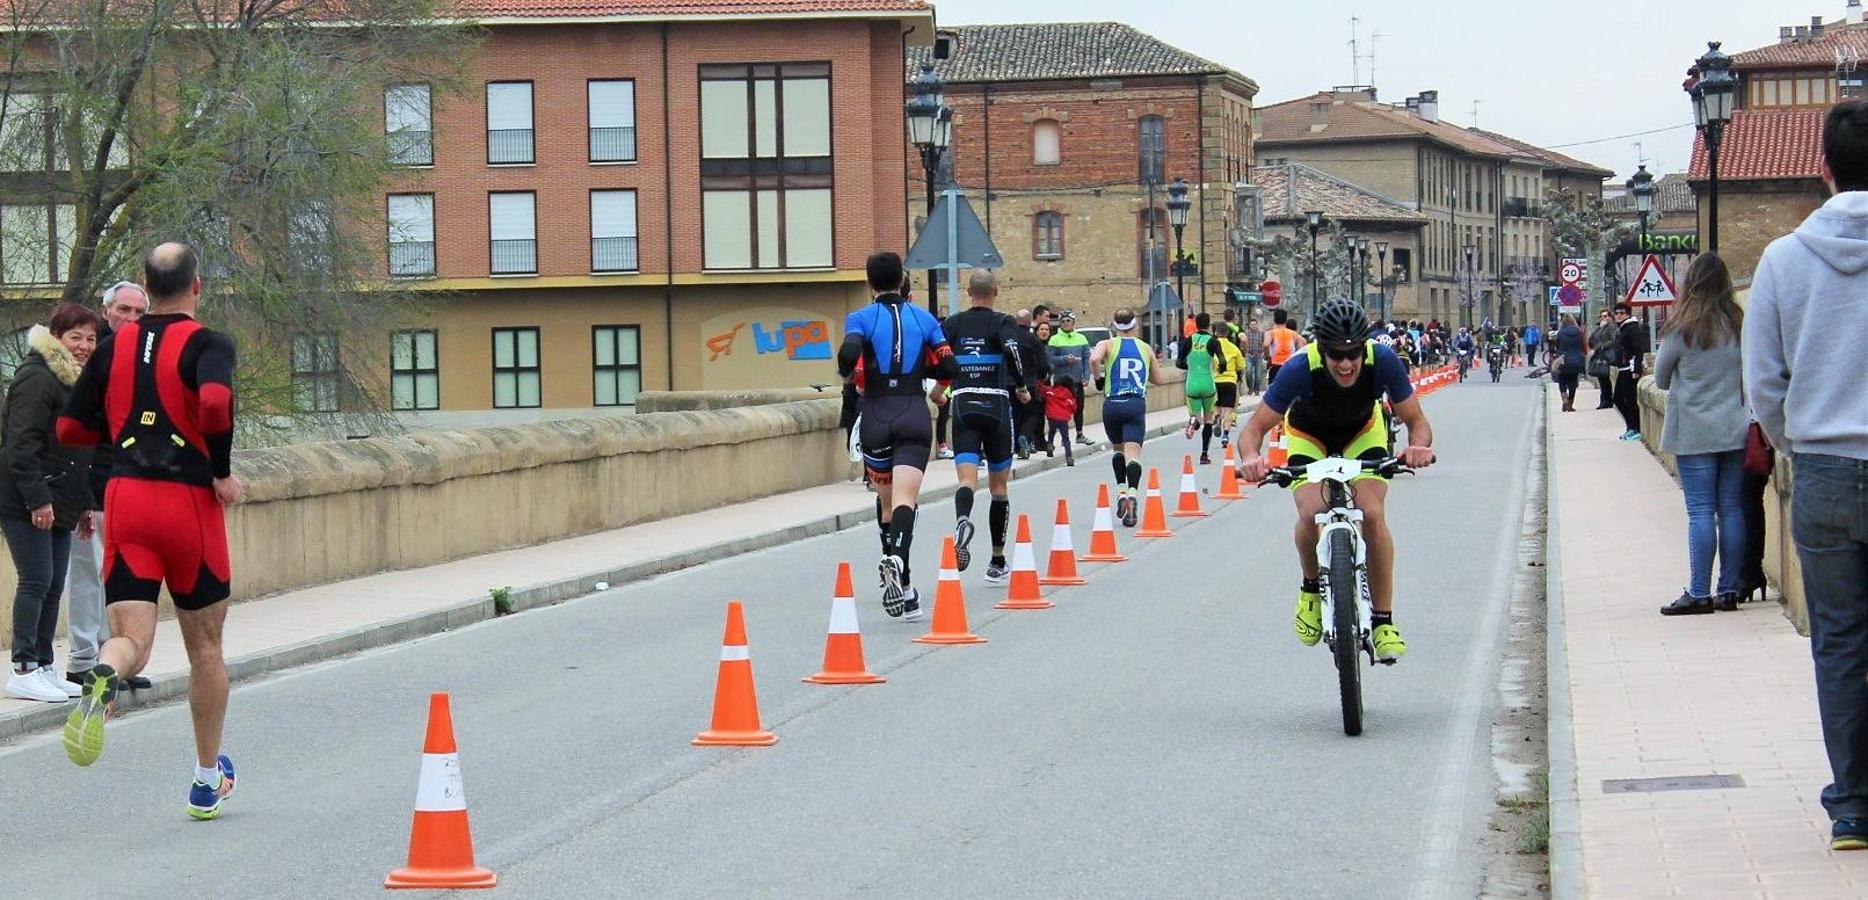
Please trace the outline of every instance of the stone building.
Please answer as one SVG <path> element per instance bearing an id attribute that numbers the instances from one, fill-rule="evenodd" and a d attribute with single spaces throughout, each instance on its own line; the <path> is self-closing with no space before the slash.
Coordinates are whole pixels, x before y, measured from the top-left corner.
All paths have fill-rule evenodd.
<path id="1" fill-rule="evenodd" d="M 1347 234 L 1386 244 L 1386 260 L 1370 255 L 1365 306 L 1371 315 L 1389 319 L 1431 319 L 1434 315 L 1422 305 L 1417 276 L 1422 234 L 1428 223 L 1427 217 L 1400 202 L 1361 188 L 1343 179 L 1299 163 L 1255 167 L 1251 175 L 1263 201 L 1266 236 L 1286 236 L 1303 245 L 1308 243 L 1307 213 L 1320 210 L 1328 221 L 1342 223 Z M 1285 285 L 1284 294 L 1298 315 L 1308 315 L 1300 300 L 1309 292 L 1300 282 L 1305 277 L 1289 266 L 1268 275 Z M 1331 236 L 1320 232 L 1321 246 L 1328 247 Z M 1384 264 L 1388 269 L 1385 279 L 1380 270 Z"/>
<path id="2" fill-rule="evenodd" d="M 1007 307 L 1046 305 L 1076 311 L 1083 324 L 1105 322 L 1115 307 L 1142 307 L 1146 275 L 1166 281 L 1174 250 L 1165 189 L 1177 177 L 1188 181 L 1194 207 L 1184 231 L 1185 252 L 1199 265 L 1199 274 L 1186 279 L 1187 308 L 1218 310 L 1225 300 L 1235 183 L 1246 180 L 1251 166 L 1251 107 L 1258 88 L 1251 79 L 1117 22 L 975 26 L 955 28 L 952 57 L 936 62 L 927 48 L 911 48 L 907 73 L 911 79 L 924 61 L 933 61 L 955 115 L 950 159 L 953 179 L 966 193 L 1006 261 L 1001 275 Z M 907 197 L 920 217 L 925 187 L 920 159 L 909 147 Z M 1149 252 L 1149 178 L 1153 177 L 1154 251 Z"/>

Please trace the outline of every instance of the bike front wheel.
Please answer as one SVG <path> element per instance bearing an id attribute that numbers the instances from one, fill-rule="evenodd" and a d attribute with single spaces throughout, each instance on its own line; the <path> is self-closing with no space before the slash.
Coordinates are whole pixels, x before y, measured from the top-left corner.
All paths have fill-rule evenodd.
<path id="1" fill-rule="evenodd" d="M 1350 736 L 1360 735 L 1362 728 L 1363 707 L 1360 681 L 1360 652 L 1361 638 L 1357 613 L 1359 600 L 1360 583 L 1355 566 L 1355 554 L 1351 536 L 1347 531 L 1339 530 L 1331 533 L 1329 545 L 1329 567 L 1334 635 L 1333 651 L 1338 672 L 1344 732 Z"/>

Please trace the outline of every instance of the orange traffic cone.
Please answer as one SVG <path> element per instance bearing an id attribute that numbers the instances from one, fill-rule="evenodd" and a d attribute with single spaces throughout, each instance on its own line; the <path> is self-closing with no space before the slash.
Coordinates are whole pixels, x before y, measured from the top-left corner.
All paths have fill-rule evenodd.
<path id="1" fill-rule="evenodd" d="M 867 670 L 864 658 L 856 608 L 850 564 L 842 561 L 839 566 L 831 610 L 822 672 L 801 679 L 807 683 L 834 685 L 867 684 L 884 683 L 886 679 Z"/>
<path id="2" fill-rule="evenodd" d="M 1273 429 L 1267 460 L 1269 466 L 1276 468 L 1285 467 L 1288 463 L 1288 446 L 1283 428 L 1281 424 Z"/>
<path id="3" fill-rule="evenodd" d="M 1214 498 L 1222 500 L 1246 500 L 1246 495 L 1242 493 L 1236 470 L 1236 459 L 1231 445 L 1224 448 L 1220 489 Z"/>
<path id="4" fill-rule="evenodd" d="M 1137 537 L 1153 538 L 1173 536 L 1173 532 L 1167 527 L 1164 503 L 1161 496 L 1158 469 L 1151 467 L 1145 496 L 1144 513 L 1141 526 L 1135 533 Z"/>
<path id="5" fill-rule="evenodd" d="M 955 548 L 952 536 L 948 534 L 943 541 L 942 559 L 935 600 L 932 626 L 928 633 L 914 639 L 915 642 L 931 644 L 974 644 L 988 642 L 985 638 L 972 634 L 969 629 L 964 594 L 959 578 Z"/>
<path id="6" fill-rule="evenodd" d="M 1100 484 L 1097 509 L 1094 517 L 1088 552 L 1082 556 L 1082 561 L 1095 562 L 1117 562 L 1126 561 L 1127 557 L 1118 552 L 1109 496 L 1109 488 L 1107 484 Z"/>
<path id="7" fill-rule="evenodd" d="M 453 732 L 448 693 L 431 693 L 429 715 L 406 867 L 391 872 L 385 880 L 385 888 L 457 889 L 495 887 L 498 878 L 493 872 L 476 866 L 464 796 L 464 785 Z"/>
<path id="8" fill-rule="evenodd" d="M 1201 509 L 1194 465 L 1192 455 L 1185 455 L 1177 506 L 1173 516 L 1187 518 L 1202 517 L 1207 514 Z"/>
<path id="9" fill-rule="evenodd" d="M 762 728 L 757 705 L 755 686 L 741 602 L 736 600 L 728 603 L 726 628 L 722 647 L 711 728 L 698 735 L 691 743 L 696 746 L 768 746 L 776 743 L 778 737 Z"/>
<path id="10" fill-rule="evenodd" d="M 1078 572 L 1070 527 L 1067 500 L 1060 498 L 1058 502 L 1047 571 L 1040 583 L 1046 585 L 1080 585 L 1088 583 Z"/>
<path id="11" fill-rule="evenodd" d="M 995 609 L 1020 610 L 1033 610 L 1053 608 L 1054 604 L 1040 596 L 1040 581 L 1035 562 L 1035 555 L 1028 516 L 1020 513 L 1012 561 L 1010 581 L 1006 598 L 1000 603 L 995 605 Z"/>

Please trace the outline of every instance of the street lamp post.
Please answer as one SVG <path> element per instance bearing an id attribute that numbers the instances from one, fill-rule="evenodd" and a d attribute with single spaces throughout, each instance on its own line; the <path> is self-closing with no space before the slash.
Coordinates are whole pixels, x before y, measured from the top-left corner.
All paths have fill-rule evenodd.
<path id="1" fill-rule="evenodd" d="M 1472 323 L 1472 310 L 1476 302 L 1474 290 L 1474 273 L 1475 245 L 1468 241 L 1463 247 L 1466 266 L 1466 288 L 1462 304 L 1466 326 L 1470 327 Z"/>
<path id="2" fill-rule="evenodd" d="M 1183 241 L 1184 229 L 1188 221 L 1191 205 L 1188 183 L 1182 178 L 1177 177 L 1168 188 L 1167 208 L 1175 239 L 1175 258 L 1172 270 L 1176 279 L 1176 292 L 1184 309 L 1186 304 L 1185 293 L 1185 280 L 1188 268 Z M 1201 305 L 1201 312 L 1205 313 L 1204 294 Z"/>
<path id="3" fill-rule="evenodd" d="M 1724 126 L 1731 119 L 1738 82 L 1731 70 L 1731 58 L 1720 50 L 1721 42 L 1708 42 L 1708 52 L 1696 61 L 1697 77 L 1687 88 L 1693 102 L 1696 123 L 1704 135 L 1708 159 L 1709 187 L 1708 249 L 1714 253 L 1718 250 L 1719 200 L 1719 180 L 1718 161 Z"/>
<path id="4" fill-rule="evenodd" d="M 1645 165 L 1640 165 L 1637 172 L 1627 180 L 1625 187 L 1633 197 L 1639 220 L 1640 250 L 1644 258 L 1647 251 L 1650 219 L 1657 191 L 1652 174 L 1647 171 Z M 1650 310 L 1644 306 L 1642 310 L 1643 327 L 1651 331 L 1652 325 Z M 1716 200 L 1713 213 L 1716 221 Z"/>
<path id="5" fill-rule="evenodd" d="M 1359 236 L 1355 239 L 1356 261 L 1355 275 L 1358 297 L 1358 305 L 1366 308 L 1367 290 L 1367 259 L 1372 243 L 1365 237 Z"/>
<path id="6" fill-rule="evenodd" d="M 1320 306 L 1320 270 L 1318 248 L 1318 234 L 1324 223 L 1324 212 L 1315 210 L 1306 212 L 1306 223 L 1310 237 L 1310 259 L 1311 277 L 1310 294 L 1311 304 L 1310 317 L 1313 321 Z"/>
<path id="7" fill-rule="evenodd" d="M 1388 242 L 1384 240 L 1375 240 L 1374 245 L 1378 258 L 1378 295 L 1379 317 L 1384 324 L 1387 320 L 1389 270 L 1386 262 L 1388 250 Z"/>
<path id="8" fill-rule="evenodd" d="M 936 203 L 936 184 L 943 156 L 951 143 L 952 109 L 944 104 L 944 84 L 935 72 L 933 63 L 924 63 L 912 86 L 913 96 L 904 104 L 910 142 L 919 150 L 925 176 L 926 223 L 931 222 Z M 927 308 L 937 315 L 938 269 L 929 269 Z M 957 277 L 957 272 L 952 272 L 949 277 Z"/>

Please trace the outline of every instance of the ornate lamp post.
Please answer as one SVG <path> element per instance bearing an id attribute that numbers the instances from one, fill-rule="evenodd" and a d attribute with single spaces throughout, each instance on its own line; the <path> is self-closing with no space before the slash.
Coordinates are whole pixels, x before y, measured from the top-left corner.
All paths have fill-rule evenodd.
<path id="1" fill-rule="evenodd" d="M 1469 328 L 1472 324 L 1472 310 L 1476 301 L 1474 294 L 1474 264 L 1476 247 L 1470 242 L 1466 242 L 1463 247 L 1466 266 L 1466 288 L 1465 295 L 1462 299 L 1465 323 Z"/>
<path id="2" fill-rule="evenodd" d="M 1189 264 L 1184 251 L 1183 236 L 1189 217 L 1192 204 L 1189 198 L 1189 184 L 1182 178 L 1177 177 L 1168 188 L 1167 208 L 1175 239 L 1175 258 L 1172 270 L 1176 278 L 1176 291 L 1185 309 L 1185 279 L 1189 272 Z M 1205 312 L 1203 295 L 1201 312 Z"/>
<path id="3" fill-rule="evenodd" d="M 919 151 L 925 177 L 926 221 L 931 221 L 936 202 L 936 184 L 943 157 L 950 145 L 952 128 L 952 109 L 944 104 L 944 84 L 935 72 L 932 63 L 924 63 L 912 86 L 913 96 L 904 104 L 909 140 Z M 930 269 L 928 276 L 927 309 L 937 315 L 938 270 Z"/>
<path id="4" fill-rule="evenodd" d="M 1634 199 L 1635 207 L 1638 212 L 1642 251 L 1646 250 L 1649 229 L 1650 215 L 1653 211 L 1657 191 L 1652 174 L 1647 171 L 1645 165 L 1639 165 L 1637 173 L 1628 179 L 1625 186 Z"/>
<path id="5" fill-rule="evenodd" d="M 1320 304 L 1320 270 L 1318 248 L 1318 234 L 1324 224 L 1324 212 L 1315 210 L 1306 212 L 1306 225 L 1310 235 L 1311 301 L 1310 317 L 1314 319 Z"/>
<path id="6" fill-rule="evenodd" d="M 1708 156 L 1709 188 L 1708 249 L 1715 253 L 1718 249 L 1719 199 L 1719 183 L 1718 160 L 1724 125 L 1731 120 L 1737 88 L 1737 80 L 1731 69 L 1731 59 L 1720 50 L 1721 42 L 1708 42 L 1708 52 L 1696 61 L 1697 80 L 1691 83 L 1688 90 L 1693 102 L 1696 123 L 1704 136 Z"/>
<path id="7" fill-rule="evenodd" d="M 1379 319 L 1385 323 L 1387 319 L 1389 272 L 1386 261 L 1388 250 L 1388 242 L 1384 240 L 1375 240 L 1374 245 L 1378 258 L 1378 265 Z"/>

